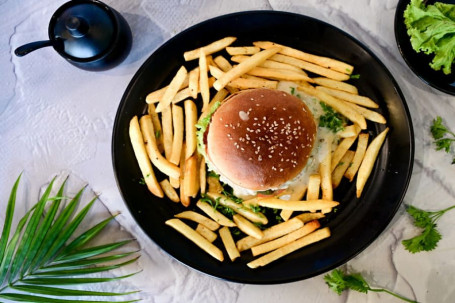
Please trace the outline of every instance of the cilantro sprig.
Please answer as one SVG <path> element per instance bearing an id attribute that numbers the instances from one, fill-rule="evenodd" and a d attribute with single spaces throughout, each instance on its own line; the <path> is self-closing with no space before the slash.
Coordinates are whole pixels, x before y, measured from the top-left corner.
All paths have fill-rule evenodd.
<path id="1" fill-rule="evenodd" d="M 335 292 L 339 295 L 345 290 L 349 289 L 363 293 L 368 293 L 368 291 L 377 292 L 384 292 L 389 294 L 393 296 L 406 302 L 417 303 L 417 302 L 404 297 L 400 295 L 383 288 L 371 288 L 367 281 L 363 278 L 361 274 L 357 273 L 351 274 L 345 274 L 341 269 L 335 269 L 330 273 L 324 276 L 324 279 L 329 288 Z"/>
<path id="2" fill-rule="evenodd" d="M 427 211 L 408 205 L 406 211 L 413 217 L 414 221 L 414 225 L 423 229 L 421 234 L 409 239 L 403 240 L 402 243 L 406 250 L 410 251 L 411 253 L 415 253 L 423 251 L 431 251 L 437 247 L 437 243 L 441 240 L 442 236 L 437 229 L 436 221 L 445 213 L 450 210 L 455 208 L 455 205 L 449 207 L 445 209 L 437 211 Z"/>
<path id="3" fill-rule="evenodd" d="M 434 144 L 436 145 L 436 150 L 443 150 L 447 153 L 451 153 L 451 147 L 453 142 L 455 142 L 455 133 L 450 130 L 445 126 L 441 117 L 437 116 L 433 121 L 432 126 L 431 124 L 430 130 L 434 140 Z M 455 164 L 455 157 L 452 158 L 452 164 Z"/>
<path id="4" fill-rule="evenodd" d="M 319 126 L 328 128 L 333 132 L 335 133 L 344 129 L 344 121 L 342 116 L 338 113 L 331 107 L 323 102 L 319 102 L 324 112 L 324 115 L 321 115 L 320 118 L 319 122 Z"/>

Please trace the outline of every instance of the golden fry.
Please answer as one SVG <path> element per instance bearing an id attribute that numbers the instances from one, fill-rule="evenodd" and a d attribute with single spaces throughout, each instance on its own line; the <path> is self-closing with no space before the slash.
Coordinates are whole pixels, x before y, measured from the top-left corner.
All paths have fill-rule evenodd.
<path id="1" fill-rule="evenodd" d="M 218 223 L 200 214 L 193 211 L 185 211 L 175 215 L 177 218 L 190 220 L 203 225 L 209 229 L 213 231 L 217 230 L 220 226 Z"/>
<path id="2" fill-rule="evenodd" d="M 333 188 L 337 188 L 340 183 L 343 176 L 346 171 L 351 164 L 352 166 L 352 160 L 354 156 L 355 152 L 350 150 L 348 150 L 344 155 L 333 171 L 332 174 L 332 184 Z"/>
<path id="3" fill-rule="evenodd" d="M 252 55 L 259 52 L 260 50 L 260 48 L 259 47 L 251 46 L 245 46 L 241 47 L 226 47 L 226 50 L 228 54 L 232 56 L 237 55 Z"/>
<path id="4" fill-rule="evenodd" d="M 358 171 L 357 177 L 356 188 L 356 194 L 357 198 L 359 198 L 368 179 L 371 173 L 377 157 L 384 141 L 389 130 L 389 128 L 387 128 L 382 132 L 375 138 L 371 142 L 367 149 L 363 160 Z"/>
<path id="5" fill-rule="evenodd" d="M 266 60 L 266 59 L 275 54 L 281 49 L 279 48 L 273 48 L 266 50 L 262 51 L 253 55 L 248 59 L 234 67 L 230 70 L 225 73 L 221 78 L 217 79 L 213 85 L 216 90 L 219 90 L 225 87 L 228 83 L 234 79 L 239 77 L 252 69 Z"/>
<path id="6" fill-rule="evenodd" d="M 261 67 L 279 69 L 291 70 L 302 74 L 307 75 L 303 70 L 293 65 L 288 64 L 270 60 L 266 60 L 261 64 L 257 66 Z M 242 62 L 249 58 L 249 56 L 245 56 L 240 55 L 231 57 L 231 61 L 239 63 Z"/>
<path id="7" fill-rule="evenodd" d="M 379 108 L 378 104 L 369 98 L 364 96 L 361 96 L 343 91 L 326 87 L 321 86 L 317 86 L 316 89 L 320 90 L 332 96 L 345 101 L 356 104 L 366 107 L 373 108 Z"/>
<path id="8" fill-rule="evenodd" d="M 225 248 L 231 260 L 232 261 L 233 261 L 239 257 L 240 257 L 240 254 L 236 246 L 231 233 L 228 227 L 224 227 L 220 228 L 219 233 Z"/>
<path id="9" fill-rule="evenodd" d="M 180 175 L 179 179 L 180 197 L 181 202 L 183 206 L 187 207 L 189 206 L 191 201 L 189 196 L 185 190 L 185 175 L 186 161 L 185 156 L 186 144 L 184 143 L 182 150 L 180 164 Z"/>
<path id="10" fill-rule="evenodd" d="M 196 133 L 197 113 L 197 108 L 195 103 L 191 100 L 187 100 L 184 102 L 185 116 L 185 131 L 186 145 L 185 158 L 189 158 L 193 154 L 196 149 L 197 141 Z"/>
<path id="11" fill-rule="evenodd" d="M 340 143 L 335 150 L 332 155 L 331 166 L 331 173 L 336 168 L 338 164 L 341 160 L 345 153 L 346 153 L 356 140 L 359 132 L 354 136 L 342 139 Z M 360 129 L 357 130 L 360 131 Z"/>
<path id="12" fill-rule="evenodd" d="M 187 195 L 192 197 L 196 197 L 199 191 L 199 181 L 198 170 L 199 172 L 198 165 L 197 156 L 195 153 L 194 155 L 190 157 L 185 160 L 184 181 L 184 187 L 185 187 L 184 191 Z"/>
<path id="13" fill-rule="evenodd" d="M 206 54 L 201 50 L 199 60 L 199 68 L 200 72 L 199 77 L 199 85 L 203 103 L 203 106 L 202 111 L 205 111 L 210 101 L 210 95 L 208 79 L 208 67 L 206 58 Z"/>
<path id="14" fill-rule="evenodd" d="M 309 222 L 299 229 L 272 241 L 268 242 L 252 247 L 251 249 L 253 256 L 257 256 L 274 250 L 284 246 L 313 232 L 320 227 L 320 223 L 316 220 Z"/>
<path id="15" fill-rule="evenodd" d="M 146 96 L 146 103 L 150 104 L 152 103 L 156 103 L 160 101 L 162 99 L 165 92 L 168 88 L 170 86 L 166 86 L 162 88 L 154 91 L 150 93 Z M 180 90 L 182 90 L 188 87 L 189 83 L 189 76 L 187 75 L 184 80 L 182 84 L 179 89 Z"/>
<path id="16" fill-rule="evenodd" d="M 199 91 L 199 67 L 196 67 L 196 68 L 190 71 L 189 74 L 188 79 L 189 77 L 189 85 L 188 83 L 189 92 L 190 96 L 194 99 L 196 99 Z"/>
<path id="17" fill-rule="evenodd" d="M 322 199 L 318 200 L 296 201 L 287 201 L 279 199 L 273 198 L 263 198 L 258 200 L 258 204 L 261 206 L 266 207 L 280 209 L 287 209 L 295 211 L 315 211 L 334 207 L 340 204 L 336 201 L 328 200 L 324 200 Z"/>
<path id="18" fill-rule="evenodd" d="M 220 55 L 214 58 L 214 61 L 219 68 L 224 72 L 226 72 L 231 69 L 232 69 L 233 66 L 232 65 L 227 59 Z"/>
<path id="19" fill-rule="evenodd" d="M 147 153 L 140 128 L 137 116 L 134 116 L 130 122 L 129 130 L 129 134 L 131 142 L 136 159 L 138 163 L 143 176 L 145 182 L 150 192 L 159 197 L 164 197 L 164 194 L 156 178 L 150 161 L 148 157 Z"/>
<path id="20" fill-rule="evenodd" d="M 264 266 L 272 262 L 293 252 L 303 247 L 322 240 L 326 238 L 330 237 L 330 231 L 328 227 L 322 228 L 324 229 L 317 230 L 312 233 L 286 245 L 275 250 L 247 264 L 248 267 L 253 268 Z"/>
<path id="21" fill-rule="evenodd" d="M 231 44 L 236 40 L 236 37 L 225 37 L 225 38 L 218 40 L 200 48 L 195 49 L 190 51 L 186 51 L 184 54 L 184 58 L 186 62 L 187 61 L 193 60 L 199 58 L 200 50 L 201 52 L 202 49 L 205 54 L 206 55 L 210 55 L 224 49 L 225 48 Z"/>
<path id="22" fill-rule="evenodd" d="M 155 133 L 155 137 L 157 146 L 160 153 L 164 152 L 163 138 L 160 118 L 159 118 L 157 113 L 156 113 L 154 104 L 149 104 L 148 107 L 148 114 L 151 116 L 152 120 L 153 128 Z"/>
<path id="23" fill-rule="evenodd" d="M 157 107 L 156 106 L 156 111 L 157 113 L 161 112 L 170 105 L 172 101 L 178 92 L 184 81 L 187 76 L 187 71 L 186 69 L 183 65 L 178 71 L 172 80 L 165 92 Z"/>
<path id="24" fill-rule="evenodd" d="M 199 182 L 200 186 L 200 190 L 201 194 L 205 194 L 207 186 L 206 173 L 206 167 L 205 158 L 203 157 L 201 157 L 199 171 L 199 176 L 200 180 Z"/>
<path id="25" fill-rule="evenodd" d="M 237 249 L 241 252 L 249 249 L 254 246 L 273 240 L 291 232 L 300 228 L 305 225 L 301 220 L 294 218 L 289 220 L 272 226 L 262 231 L 264 235 L 260 240 L 250 236 L 245 237 L 236 242 Z"/>
<path id="26" fill-rule="evenodd" d="M 321 179 L 321 185 L 322 199 L 329 200 L 333 200 L 333 188 L 331 182 L 331 161 L 332 157 L 331 153 L 332 139 L 331 137 L 330 139 L 326 140 L 327 148 L 328 152 L 326 156 L 322 162 L 320 164 L 319 168 L 319 172 Z"/>
<path id="27" fill-rule="evenodd" d="M 210 242 L 214 242 L 216 240 L 217 236 L 217 234 L 206 227 L 202 224 L 198 224 L 195 230 Z"/>
<path id="28" fill-rule="evenodd" d="M 321 178 L 319 174 L 314 174 L 310 175 L 308 183 L 307 200 L 315 200 L 319 199 L 320 186 L 321 182 Z"/>
<path id="29" fill-rule="evenodd" d="M 353 125 L 346 126 L 342 131 L 338 132 L 338 136 L 342 138 L 352 137 L 357 135 L 360 131 L 360 128 L 357 126 L 359 125 L 351 124 Z"/>
<path id="30" fill-rule="evenodd" d="M 196 204 L 196 206 L 212 219 L 219 224 L 223 226 L 231 227 L 235 227 L 236 225 L 233 221 L 225 216 L 220 212 L 217 210 L 212 206 L 206 202 L 199 200 Z"/>
<path id="31" fill-rule="evenodd" d="M 180 200 L 179 196 L 175 190 L 170 183 L 168 179 L 165 179 L 160 182 L 160 183 L 162 190 L 163 190 L 165 195 L 172 201 L 177 203 L 181 201 Z"/>
<path id="32" fill-rule="evenodd" d="M 260 228 L 259 228 L 251 222 L 242 216 L 238 214 L 237 214 L 233 216 L 233 219 L 239 229 L 246 234 L 253 237 L 257 239 L 261 239 L 263 237 L 263 233 Z"/>
<path id="33" fill-rule="evenodd" d="M 163 111 L 161 115 L 162 120 L 163 141 L 165 157 L 169 160 L 171 156 L 172 152 L 173 138 L 173 126 L 172 111 L 171 107 L 166 107 Z"/>
<path id="34" fill-rule="evenodd" d="M 314 83 L 324 87 L 330 88 L 346 92 L 353 94 L 358 94 L 358 89 L 353 85 L 344 82 L 331 79 L 322 77 L 315 77 L 317 78 L 313 78 Z"/>
<path id="35" fill-rule="evenodd" d="M 172 147 L 171 155 L 169 161 L 175 165 L 179 165 L 180 160 L 181 156 L 183 141 L 184 125 L 184 121 L 183 110 L 180 106 L 172 105 L 172 116 L 174 133 Z"/>
<path id="36" fill-rule="evenodd" d="M 247 72 L 247 74 L 260 77 L 277 80 L 299 81 L 302 80 L 309 82 L 312 82 L 312 79 L 307 76 L 306 74 L 287 69 L 278 69 L 259 67 L 255 67 Z"/>
<path id="37" fill-rule="evenodd" d="M 303 213 L 295 217 L 295 218 L 300 220 L 304 223 L 306 223 L 314 220 L 318 220 L 325 217 L 326 216 L 322 213 L 318 212 L 313 212 L 315 213 Z"/>
<path id="38" fill-rule="evenodd" d="M 347 178 L 352 182 L 360 166 L 365 154 L 367 148 L 369 135 L 368 133 L 360 133 L 358 139 L 357 146 L 354 157 L 350 166 L 347 170 L 344 175 Z"/>
<path id="39" fill-rule="evenodd" d="M 180 220 L 178 219 L 169 219 L 164 223 L 172 227 L 194 243 L 202 249 L 213 257 L 220 261 L 224 261 L 224 257 L 222 251 L 214 245 L 193 229 Z"/>
<path id="40" fill-rule="evenodd" d="M 217 193 L 221 193 L 224 189 L 220 182 L 219 183 L 219 178 L 215 177 L 209 175 L 207 178 L 208 190 L 208 192 Z"/>

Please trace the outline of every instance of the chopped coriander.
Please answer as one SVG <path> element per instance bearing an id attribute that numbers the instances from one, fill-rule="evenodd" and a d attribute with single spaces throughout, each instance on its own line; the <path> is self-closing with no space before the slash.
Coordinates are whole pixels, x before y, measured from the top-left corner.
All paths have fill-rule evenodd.
<path id="1" fill-rule="evenodd" d="M 142 178 L 139 180 L 139 184 L 144 185 L 146 184 L 145 180 L 146 179 Z"/>
<path id="2" fill-rule="evenodd" d="M 360 74 L 351 74 L 350 77 L 350 79 L 359 79 L 360 78 Z"/>
<path id="3" fill-rule="evenodd" d="M 208 173 L 208 177 L 211 177 L 219 179 L 219 175 L 212 171 L 209 171 Z"/>
<path id="4" fill-rule="evenodd" d="M 221 193 L 226 196 L 230 199 L 234 201 L 235 203 L 239 204 L 243 202 L 243 199 L 239 198 L 232 193 L 225 190 L 224 189 Z"/>
<path id="5" fill-rule="evenodd" d="M 414 225 L 423 229 L 421 234 L 410 239 L 404 240 L 402 242 L 406 250 L 407 250 L 413 253 L 424 251 L 430 251 L 436 248 L 437 244 L 442 237 L 440 233 L 437 229 L 436 221 L 445 213 L 450 210 L 455 208 L 455 205 L 439 211 L 428 212 L 412 206 L 407 205 L 406 210 L 414 219 Z"/>
<path id="6" fill-rule="evenodd" d="M 255 213 L 262 212 L 262 208 L 260 206 L 256 205 L 250 205 L 251 210 Z"/>
<path id="7" fill-rule="evenodd" d="M 337 166 L 341 166 L 344 165 L 344 162 L 340 161 L 337 165 Z"/>
<path id="8" fill-rule="evenodd" d="M 455 140 L 455 134 L 451 131 L 444 125 L 441 117 L 437 116 L 433 121 L 432 126 L 431 124 L 430 130 L 434 140 L 434 144 L 436 145 L 436 151 L 443 150 L 447 153 L 450 153 L 452 144 Z M 452 158 L 452 164 L 455 164 L 455 157 Z"/>
<path id="9" fill-rule="evenodd" d="M 158 129 L 155 133 L 156 140 L 157 139 L 159 139 L 161 135 L 160 129 L 159 131 Z"/>
<path id="10" fill-rule="evenodd" d="M 290 91 L 292 95 L 295 95 L 295 87 L 290 87 Z"/>
<path id="11" fill-rule="evenodd" d="M 325 275 L 324 279 L 329 288 L 335 292 L 339 295 L 345 290 L 349 289 L 357 291 L 363 293 L 367 293 L 368 291 L 377 292 L 384 292 L 389 294 L 393 296 L 406 302 L 417 303 L 417 302 L 406 298 L 400 295 L 383 288 L 371 288 L 367 281 L 363 278 L 361 274 L 357 273 L 351 274 L 346 274 L 339 269 L 335 269 L 330 273 Z"/>
<path id="12" fill-rule="evenodd" d="M 344 125 L 343 127 L 344 122 L 343 117 L 332 108 L 323 102 L 319 102 L 325 114 L 320 116 L 319 126 L 328 128 L 333 132 L 335 133 L 344 129 Z"/>
<path id="13" fill-rule="evenodd" d="M 351 69 L 347 68 L 346 67 L 346 71 L 347 73 L 351 73 L 353 71 Z"/>

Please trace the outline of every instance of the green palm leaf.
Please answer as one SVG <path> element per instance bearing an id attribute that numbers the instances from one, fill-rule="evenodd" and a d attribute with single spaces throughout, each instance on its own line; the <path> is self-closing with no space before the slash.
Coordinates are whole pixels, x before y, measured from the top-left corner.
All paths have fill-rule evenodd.
<path id="1" fill-rule="evenodd" d="M 97 198 L 93 199 L 77 213 L 74 213 L 81 199 L 84 187 L 71 199 L 64 197 L 65 180 L 56 195 L 51 197 L 55 177 L 50 183 L 37 203 L 20 219 L 11 239 L 9 240 L 16 201 L 16 197 L 20 176 L 14 184 L 8 202 L 3 229 L 0 240 L 0 300 L 5 299 L 18 302 L 114 302 L 108 300 L 96 301 L 78 300 L 49 297 L 50 296 L 66 296 L 71 297 L 94 296 L 106 297 L 110 296 L 131 295 L 138 291 L 122 292 L 100 291 L 91 291 L 80 289 L 71 289 L 54 286 L 73 285 L 83 285 L 89 283 L 103 283 L 131 277 L 135 273 L 117 277 L 86 277 L 87 274 L 103 272 L 121 267 L 135 262 L 139 257 L 136 250 L 118 253 L 112 253 L 117 249 L 133 241 L 127 240 L 90 247 L 86 247 L 116 216 L 111 216 L 75 237 L 75 232 L 90 210 Z M 117 302 L 137 302 L 137 300 L 116 301 Z M 67 205 L 63 207 L 65 199 L 70 201 Z M 76 238 L 68 244 L 70 238 Z"/>

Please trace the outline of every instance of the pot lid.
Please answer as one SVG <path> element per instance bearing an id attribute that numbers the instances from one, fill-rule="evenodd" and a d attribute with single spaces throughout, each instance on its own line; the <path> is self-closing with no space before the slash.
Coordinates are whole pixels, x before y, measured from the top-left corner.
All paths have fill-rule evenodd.
<path id="1" fill-rule="evenodd" d="M 72 0 L 63 5 L 56 11 L 52 17 L 49 28 L 49 33 L 50 39 L 60 40 L 58 51 L 65 56 L 69 56 L 76 60 L 93 59 L 93 57 L 100 56 L 108 50 L 115 40 L 116 28 L 115 17 L 109 7 L 97 1 L 77 0 Z"/>

